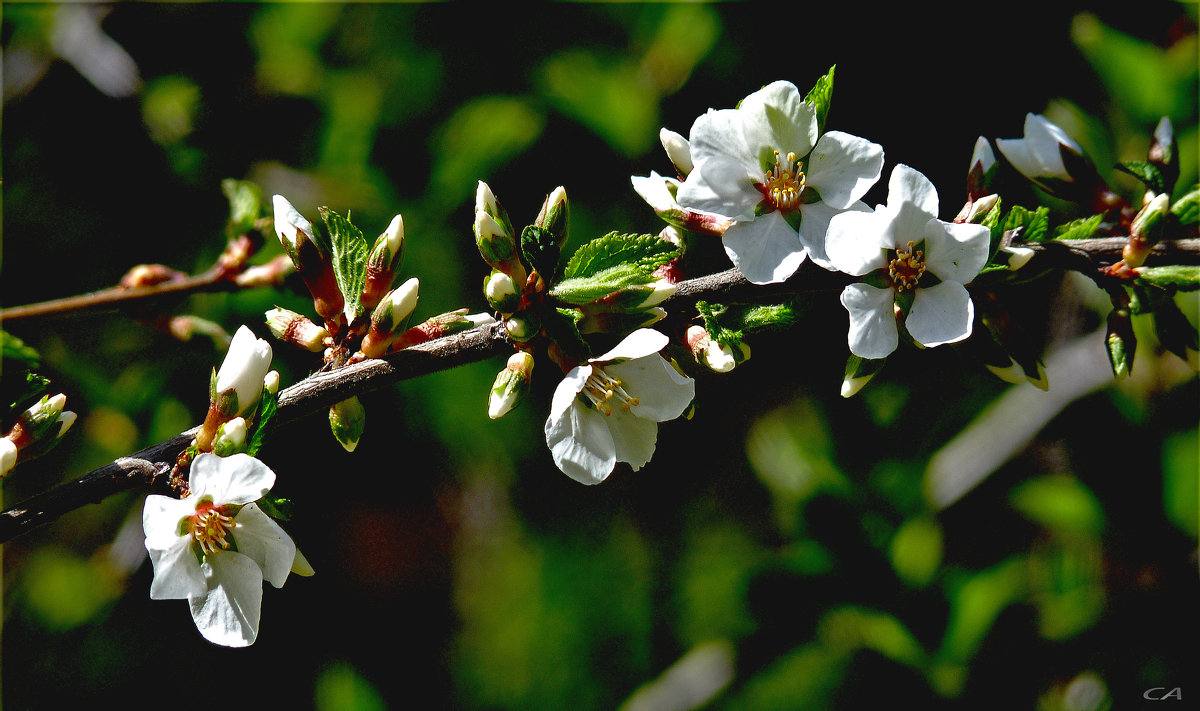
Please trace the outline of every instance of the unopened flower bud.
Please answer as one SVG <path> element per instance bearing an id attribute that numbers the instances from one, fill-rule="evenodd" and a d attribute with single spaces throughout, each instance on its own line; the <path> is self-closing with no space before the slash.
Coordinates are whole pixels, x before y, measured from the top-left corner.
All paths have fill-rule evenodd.
<path id="1" fill-rule="evenodd" d="M 569 202 L 564 187 L 560 186 L 555 188 L 545 201 L 534 224 L 550 232 L 559 248 L 564 245 L 568 237 Z"/>
<path id="2" fill-rule="evenodd" d="M 57 439 L 62 437 L 71 429 L 77 418 L 77 414 L 72 411 L 65 411 L 60 413 L 57 419 L 59 427 L 56 435 Z"/>
<path id="3" fill-rule="evenodd" d="M 687 140 L 679 133 L 662 128 L 659 134 L 660 141 L 665 151 L 681 178 L 686 178 L 694 168 L 690 152 L 690 146 Z"/>
<path id="4" fill-rule="evenodd" d="M 997 139 L 996 143 L 999 150 L 1018 171 L 1031 180 L 1047 178 L 1068 182 L 1072 182 L 1078 176 L 1073 176 L 1067 165 L 1067 158 L 1082 160 L 1083 155 L 1081 147 L 1059 127 L 1038 114 L 1028 113 L 1024 125 L 1024 135 L 1022 139 Z"/>
<path id="5" fill-rule="evenodd" d="M 844 378 L 839 394 L 844 398 L 848 398 L 854 395 L 881 370 L 886 362 L 886 359 L 865 359 L 851 354 L 847 361 Z"/>
<path id="6" fill-rule="evenodd" d="M 263 385 L 263 381 L 272 359 L 272 351 L 268 342 L 255 336 L 245 325 L 239 327 L 230 345 L 229 350 L 217 374 L 214 389 L 216 393 L 218 409 L 226 416 L 241 415 L 258 402 Z"/>
<path id="7" fill-rule="evenodd" d="M 44 395 L 40 401 L 23 412 L 18 419 L 18 423 L 31 439 L 38 439 L 56 423 L 65 406 L 66 400 L 65 394 L 60 393 L 52 397 Z"/>
<path id="8" fill-rule="evenodd" d="M 316 324 L 302 314 L 281 307 L 277 307 L 265 312 L 267 326 L 275 338 L 312 352 L 317 352 L 323 349 L 330 334 L 325 328 Z"/>
<path id="9" fill-rule="evenodd" d="M 280 382 L 280 375 L 278 371 L 270 370 L 264 377 L 264 390 L 273 395 L 278 393 Z"/>
<path id="10" fill-rule="evenodd" d="M 516 234 L 507 213 L 500 204 L 486 183 L 479 181 L 477 187 L 475 206 L 475 214 L 484 213 L 491 217 L 499 226 L 504 233 L 511 235 Z"/>
<path id="11" fill-rule="evenodd" d="M 1163 224 L 1162 219 L 1167 214 L 1169 207 L 1169 195 L 1162 193 L 1155 196 L 1145 204 L 1133 219 L 1130 230 L 1132 234 L 1151 240 L 1156 240 Z"/>
<path id="12" fill-rule="evenodd" d="M 402 261 L 404 230 L 402 215 L 397 214 L 392 220 L 386 231 L 378 237 L 368 257 L 365 279 L 360 299 L 360 304 L 364 310 L 373 309 L 391 286 Z"/>
<path id="13" fill-rule="evenodd" d="M 527 313 L 521 316 L 515 316 L 508 319 L 505 323 L 505 328 L 510 338 L 517 342 L 525 342 L 533 338 L 540 331 L 540 325 L 537 319 L 531 314 Z"/>
<path id="14" fill-rule="evenodd" d="M 1005 261 L 1009 270 L 1016 271 L 1022 268 L 1031 260 L 1035 253 L 1031 248 L 1025 247 L 1006 246 L 998 250 L 997 261 Z"/>
<path id="15" fill-rule="evenodd" d="M 505 272 L 495 271 L 486 279 L 484 289 L 485 297 L 492 308 L 503 313 L 512 313 L 519 307 L 521 294 L 519 288 Z"/>
<path id="16" fill-rule="evenodd" d="M 335 276 L 331 257 L 323 251 L 315 238 L 312 224 L 306 219 L 281 195 L 273 196 L 275 229 L 285 250 L 292 259 L 297 271 L 313 296 L 314 307 L 319 315 L 327 321 L 340 318 L 345 302 Z"/>
<path id="17" fill-rule="evenodd" d="M 12 470 L 16 463 L 18 454 L 18 450 L 15 444 L 9 438 L 0 438 L 0 477 L 6 476 L 8 472 Z"/>
<path id="18" fill-rule="evenodd" d="M 750 348 L 745 343 L 737 343 L 737 350 L 714 339 L 703 326 L 693 325 L 688 328 L 685 336 L 688 347 L 699 362 L 715 372 L 722 373 L 729 372 L 738 364 L 748 359 L 750 355 Z"/>
<path id="19" fill-rule="evenodd" d="M 179 271 L 161 264 L 142 264 L 132 267 L 119 281 L 118 286 L 122 288 L 134 288 L 151 286 L 169 281 L 184 279 L 187 275 Z"/>
<path id="20" fill-rule="evenodd" d="M 241 417 L 236 417 L 222 424 L 218 429 L 212 444 L 212 450 L 214 454 L 224 457 L 243 451 L 247 436 L 247 428 L 245 419 Z"/>
<path id="21" fill-rule="evenodd" d="M 490 391 L 488 411 L 490 419 L 497 419 L 508 413 L 522 398 L 527 391 L 534 363 L 533 355 L 520 350 L 509 358 L 505 369 L 499 372 Z"/>
<path id="22" fill-rule="evenodd" d="M 419 279 L 414 276 L 384 296 L 372 313 L 370 329 L 363 339 L 361 350 L 369 358 L 379 357 L 385 352 L 389 344 L 403 333 L 403 327 L 414 310 L 418 300 Z"/>
<path id="23" fill-rule="evenodd" d="M 1107 317 L 1107 323 L 1106 346 L 1111 366 L 1116 377 L 1126 377 L 1131 374 L 1137 343 L 1132 324 L 1130 311 L 1126 308 L 1114 308 Z"/>
<path id="24" fill-rule="evenodd" d="M 968 201 L 974 201 L 992 192 L 991 186 L 996 159 L 989 141 L 981 135 L 977 140 L 974 147 L 967 178 L 967 185 Z"/>
<path id="25" fill-rule="evenodd" d="M 963 208 L 953 221 L 956 223 L 968 223 L 977 224 L 983 221 L 999 200 L 999 194 L 988 194 L 965 204 Z"/>
<path id="26" fill-rule="evenodd" d="M 332 433 L 337 441 L 349 452 L 353 452 L 362 436 L 365 425 L 365 409 L 357 397 L 351 397 L 332 406 L 329 412 L 329 418 Z"/>
<path id="27" fill-rule="evenodd" d="M 414 327 L 408 329 L 397 339 L 392 342 L 388 348 L 389 353 L 398 351 L 408 347 L 485 325 L 496 323 L 491 314 L 468 314 L 466 307 L 432 317 Z"/>
<path id="28" fill-rule="evenodd" d="M 485 212 L 477 211 L 475 215 L 474 230 L 477 246 L 485 262 L 494 269 L 506 273 L 518 284 L 523 284 L 527 277 L 527 272 L 519 257 L 519 250 L 515 236 L 493 217 Z"/>

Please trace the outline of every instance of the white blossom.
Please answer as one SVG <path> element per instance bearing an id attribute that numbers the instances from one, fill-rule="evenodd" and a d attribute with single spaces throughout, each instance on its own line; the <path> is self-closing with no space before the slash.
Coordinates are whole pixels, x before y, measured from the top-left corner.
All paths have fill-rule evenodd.
<path id="1" fill-rule="evenodd" d="M 830 268 L 824 245 L 830 219 L 841 211 L 866 209 L 859 201 L 879 177 L 884 159 L 881 147 L 864 139 L 841 132 L 828 132 L 819 137 L 814 105 L 805 102 L 794 84 L 779 80 L 746 97 L 737 109 L 712 110 L 696 119 L 688 139 L 694 169 L 678 189 L 677 200 L 683 208 L 714 213 L 735 222 L 724 232 L 723 245 L 729 257 L 747 279 L 758 284 L 785 281 L 808 256 L 824 268 Z"/>
<path id="2" fill-rule="evenodd" d="M 694 380 L 680 374 L 658 353 L 669 342 L 666 336 L 651 329 L 640 329 L 633 332 L 609 352 L 572 369 L 554 392 L 550 415 L 545 424 L 546 440 L 556 464 L 567 475 L 583 484 L 596 484 L 606 479 L 619 461 L 627 462 L 636 471 L 649 461 L 655 448 L 658 422 L 674 419 L 684 412 L 694 397 Z"/>
<path id="3" fill-rule="evenodd" d="M 907 310 L 903 323 L 914 340 L 927 347 L 960 341 L 971 334 L 974 307 L 964 284 L 970 282 L 987 262 L 991 234 L 986 226 L 970 224 L 948 223 L 938 220 L 938 198 L 934 186 L 924 175 L 906 165 L 897 165 L 890 176 L 887 206 L 877 206 L 873 212 L 846 212 L 831 219 L 827 245 L 830 260 L 838 270 L 856 276 L 870 275 L 877 286 L 861 282 L 847 285 L 840 298 L 850 315 L 849 346 L 853 355 L 874 360 L 889 355 L 898 346 L 897 316 Z"/>
<path id="4" fill-rule="evenodd" d="M 204 452 L 192 462 L 189 477 L 189 495 L 181 500 L 155 494 L 147 497 L 143 513 L 144 540 L 155 570 L 149 597 L 153 599 L 188 599 L 194 622 L 202 635 L 213 643 L 235 647 L 252 645 L 259 629 L 263 579 L 280 588 L 296 560 L 296 548 L 290 537 L 253 502 L 263 497 L 274 484 L 275 474 L 258 460 L 243 453 L 224 458 Z"/>
<path id="5" fill-rule="evenodd" d="M 1082 155 L 1082 148 L 1059 127 L 1038 114 L 1028 113 L 1024 123 L 1024 135 L 1022 139 L 996 139 L 997 148 L 1018 171 L 1029 179 L 1050 178 L 1066 181 L 1074 180 L 1065 164 L 1062 153 L 1064 149 L 1076 154 Z"/>

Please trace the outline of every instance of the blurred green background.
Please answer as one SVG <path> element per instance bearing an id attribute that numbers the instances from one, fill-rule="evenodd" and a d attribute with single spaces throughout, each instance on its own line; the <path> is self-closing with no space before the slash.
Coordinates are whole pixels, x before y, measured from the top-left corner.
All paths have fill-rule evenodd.
<path id="1" fill-rule="evenodd" d="M 486 391 L 502 361 L 477 364 L 366 395 L 367 430 L 355 454 L 344 453 L 318 415 L 280 429 L 260 453 L 298 509 L 291 530 L 319 574 L 265 592 L 260 640 L 248 650 L 213 648 L 196 633 L 183 602 L 152 602 L 140 527 L 141 494 L 112 497 L 3 546 L 3 702 L 10 708 L 58 708 L 87 700 L 145 707 L 213 701 L 324 709 L 864 709 L 906 700 L 923 708 L 1036 708 L 1046 711 L 1141 707 L 1145 688 L 1181 686 L 1193 696 L 1197 663 L 1197 377 L 1181 361 L 1159 353 L 1145 323 L 1133 379 L 1114 384 L 1098 336 L 1107 300 L 1084 281 L 1048 279 L 1008 295 L 1029 334 L 1046 348 L 1051 392 L 1004 385 L 952 348 L 897 351 L 882 374 L 850 401 L 837 396 L 845 358 L 845 313 L 833 295 L 816 299 L 795 329 L 752 340 L 754 358 L 729 375 L 702 379 L 694 419 L 662 425 L 654 461 L 636 474 L 623 467 L 600 487 L 582 487 L 556 471 L 541 437 L 555 370 L 541 363 L 530 399 L 501 422 L 486 419 Z M 1182 142 L 1183 188 L 1196 182 L 1197 53 L 1195 4 L 1159 1 L 1085 12 L 1085 3 L 1005 3 L 946 11 L 739 4 L 421 4 L 175 4 L 59 5 L 4 3 L 3 238 L 0 303 L 11 306 L 108 287 L 135 263 L 160 262 L 192 273 L 208 266 L 224 245 L 223 177 L 246 178 L 287 197 L 312 220 L 318 204 L 349 212 L 370 238 L 401 211 L 408 237 L 403 275 L 422 279 L 418 319 L 461 306 L 485 310 L 478 288 L 486 271 L 470 236 L 475 180 L 486 179 L 518 224 L 529 222 L 552 187 L 567 186 L 575 242 L 615 229 L 656 233 L 659 222 L 630 188 L 629 176 L 670 169 L 656 141 L 660 125 L 686 134 L 695 117 L 781 77 L 805 90 L 834 63 L 838 68 L 830 126 L 883 144 L 887 161 L 921 169 L 939 187 L 944 220 L 958 212 L 975 137 L 1019 137 L 1026 111 L 1043 112 L 1075 135 L 1101 166 L 1142 157 L 1157 119 L 1170 115 Z M 81 418 L 62 445 L 3 481 L 7 506 L 203 420 L 209 373 L 224 352 L 201 335 L 183 343 L 124 314 L 93 314 L 6 326 L 43 355 L 42 370 Z M 261 313 L 275 304 L 312 311 L 301 290 L 195 296 L 169 310 L 267 334 Z M 277 345 L 275 360 L 286 387 L 316 367 L 313 355 Z M 1136 184 L 1113 177 L 1116 188 L 1136 199 Z"/>

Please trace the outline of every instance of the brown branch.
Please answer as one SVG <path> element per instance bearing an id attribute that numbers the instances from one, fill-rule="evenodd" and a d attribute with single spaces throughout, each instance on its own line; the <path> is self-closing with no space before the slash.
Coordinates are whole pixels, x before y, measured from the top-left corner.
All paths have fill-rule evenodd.
<path id="1" fill-rule="evenodd" d="M 502 325 L 496 323 L 417 345 L 379 359 L 371 359 L 331 371 L 316 374 L 280 392 L 279 408 L 274 424 L 283 424 L 322 410 L 349 397 L 392 384 L 505 353 L 512 348 Z M 101 467 L 74 481 L 62 485 L 0 513 L 0 544 L 66 513 L 124 490 L 164 486 L 162 473 L 192 441 L 192 430 Z M 770 302 L 803 294 L 838 290 L 852 278 L 807 263 L 791 278 L 779 284 L 753 285 L 734 269 L 678 283 L 676 293 L 661 305 L 674 310 L 690 309 L 699 299 L 721 302 Z M 1127 241 L 1124 237 L 1028 244 L 1044 266 L 1094 272 L 1121 259 L 1121 251 Z M 1200 239 L 1188 239 L 1158 244 L 1147 263 L 1200 264 Z"/>

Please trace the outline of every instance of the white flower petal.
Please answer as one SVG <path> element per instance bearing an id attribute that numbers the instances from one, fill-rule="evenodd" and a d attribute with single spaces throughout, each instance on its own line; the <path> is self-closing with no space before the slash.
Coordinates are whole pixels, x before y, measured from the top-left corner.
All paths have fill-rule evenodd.
<path id="1" fill-rule="evenodd" d="M 571 406 L 575 404 L 576 398 L 582 391 L 588 379 L 592 373 L 593 365 L 583 365 L 572 369 L 557 386 L 552 399 L 550 419 L 557 420 L 563 417 Z"/>
<path id="2" fill-rule="evenodd" d="M 898 344 L 898 332 L 894 313 L 894 292 L 890 289 L 882 289 L 859 283 L 847 285 L 841 295 L 840 301 L 849 313 L 848 345 L 852 353 L 862 358 L 873 359 L 884 358 L 895 350 Z"/>
<path id="3" fill-rule="evenodd" d="M 818 129 L 814 107 L 804 101 L 795 85 L 786 81 L 775 81 L 743 99 L 737 111 L 742 120 L 744 141 L 752 156 L 760 160 L 771 155 L 771 151 L 778 150 L 783 157 L 792 152 L 799 158 L 809 153 L 817 139 Z"/>
<path id="4" fill-rule="evenodd" d="M 645 419 L 621 410 L 614 410 L 611 415 L 606 417 L 608 427 L 614 441 L 617 461 L 627 462 L 635 472 L 649 462 L 654 452 L 657 434 L 657 424 L 652 420 Z"/>
<path id="5" fill-rule="evenodd" d="M 234 519 L 236 525 L 231 533 L 238 552 L 252 559 L 262 569 L 262 577 L 276 587 L 282 587 L 292 567 L 296 554 L 295 544 L 288 534 L 272 519 L 264 513 L 255 504 L 251 503 L 244 506 Z"/>
<path id="6" fill-rule="evenodd" d="M 627 336 L 616 346 L 598 358 L 589 359 L 593 363 L 603 363 L 621 359 L 639 359 L 657 353 L 669 343 L 668 337 L 653 329 L 642 328 L 634 331 Z"/>
<path id="7" fill-rule="evenodd" d="M 855 276 L 861 276 L 887 265 L 883 249 L 893 247 L 890 243 L 885 245 L 882 240 L 883 228 L 890 223 L 886 208 L 878 207 L 874 212 L 851 211 L 839 213 L 831 218 L 825 238 L 825 247 L 827 259 L 836 270 Z M 801 231 L 805 227 L 802 220 Z"/>
<path id="8" fill-rule="evenodd" d="M 925 257 L 927 269 L 942 280 L 963 283 L 969 282 L 980 272 L 987 260 L 990 248 L 990 230 L 983 225 L 959 223 L 947 223 L 932 219 L 927 225 L 925 233 Z"/>
<path id="9" fill-rule="evenodd" d="M 688 138 L 690 153 L 694 166 L 698 167 L 702 163 L 717 158 L 729 161 L 739 166 L 738 173 L 758 174 L 761 168 L 744 143 L 743 118 L 736 109 L 710 110 L 695 119 Z"/>
<path id="10" fill-rule="evenodd" d="M 606 371 L 623 382 L 622 386 L 629 394 L 638 398 L 639 404 L 630 408 L 630 413 L 640 418 L 660 422 L 674 419 L 684 412 L 695 397 L 695 380 L 680 374 L 661 356 L 653 355 L 607 366 Z M 620 439 L 614 431 L 614 438 L 620 447 Z"/>
<path id="11" fill-rule="evenodd" d="M 758 217 L 751 222 L 739 222 L 732 225 L 725 232 L 722 241 L 725 251 L 739 271 L 752 283 L 763 284 L 782 282 L 792 275 L 804 260 L 806 252 L 797 232 L 786 222 L 777 210 Z"/>
<path id="12" fill-rule="evenodd" d="M 234 552 L 223 552 L 209 557 L 210 565 L 207 594 L 188 599 L 194 622 L 204 638 L 216 644 L 232 647 L 247 647 L 255 641 L 259 627 L 262 595 L 262 573 L 258 565 L 248 557 Z"/>
<path id="13" fill-rule="evenodd" d="M 1040 161 L 1034 157 L 1030 143 L 1024 139 L 996 139 L 996 145 L 1001 154 L 1009 161 L 1018 172 L 1027 177 L 1038 177 L 1043 175 L 1044 171 Z"/>
<path id="14" fill-rule="evenodd" d="M 764 177 L 759 173 L 750 173 L 741 162 L 726 156 L 714 156 L 697 163 L 694 170 L 680 186 L 676 196 L 680 206 L 688 209 L 717 214 L 733 220 L 753 220 L 755 216 L 755 207 L 764 199 L 755 186 Z"/>
<path id="15" fill-rule="evenodd" d="M 154 576 L 150 590 L 150 599 L 185 599 L 204 594 L 206 590 L 205 576 L 198 559 L 192 548 L 192 536 L 176 536 L 170 545 L 158 545 L 151 547 L 147 538 L 147 549 L 153 566 Z"/>
<path id="16" fill-rule="evenodd" d="M 182 520 L 195 514 L 195 496 L 180 500 L 161 495 L 151 494 L 146 498 L 143 510 L 143 528 L 147 541 L 147 548 L 162 548 L 172 546 L 179 536 L 179 525 Z"/>
<path id="17" fill-rule="evenodd" d="M 680 208 L 670 190 L 671 183 L 678 187 L 678 181 L 671 178 L 666 178 L 653 171 L 648 177 L 638 176 L 631 176 L 631 182 L 634 189 L 645 202 L 657 212 L 663 212 Z"/>
<path id="18" fill-rule="evenodd" d="M 894 209 L 902 203 L 910 204 L 925 214 L 927 219 L 937 217 L 939 205 L 937 192 L 931 181 L 920 172 L 904 164 L 899 164 L 894 167 L 889 180 L 889 193 L 887 202 L 889 209 Z M 920 237 L 909 237 L 914 240 Z"/>
<path id="19" fill-rule="evenodd" d="M 944 281 L 932 287 L 916 289 L 914 302 L 905 322 L 908 332 L 917 342 L 929 347 L 960 341 L 968 337 L 972 331 L 973 305 L 968 293 L 963 285 L 953 281 Z"/>
<path id="20" fill-rule="evenodd" d="M 258 499 L 267 493 L 274 484 L 276 477 L 273 471 L 260 461 L 244 453 L 235 454 L 228 457 L 221 457 L 208 453 L 202 453 L 192 463 L 188 481 L 194 496 L 211 496 L 216 505 L 249 503 Z"/>
<path id="21" fill-rule="evenodd" d="M 549 417 L 544 427 L 547 444 L 559 469 L 572 478 L 584 484 L 599 484 L 610 474 L 616 463 L 616 447 L 603 415 L 581 403 L 575 403 L 560 417 Z"/>
<path id="22" fill-rule="evenodd" d="M 802 204 L 800 210 L 802 217 L 799 229 L 799 237 L 809 259 L 826 270 L 838 271 L 828 256 L 826 242 L 830 222 L 833 217 L 846 211 L 871 213 L 870 209 L 861 200 L 854 203 L 846 210 L 838 209 L 820 202 Z"/>
<path id="23" fill-rule="evenodd" d="M 821 195 L 821 201 L 835 208 L 846 209 L 861 198 L 880 177 L 884 159 L 883 149 L 879 145 L 862 138 L 836 131 L 824 133 L 817 143 L 808 162 L 805 181 Z"/>

